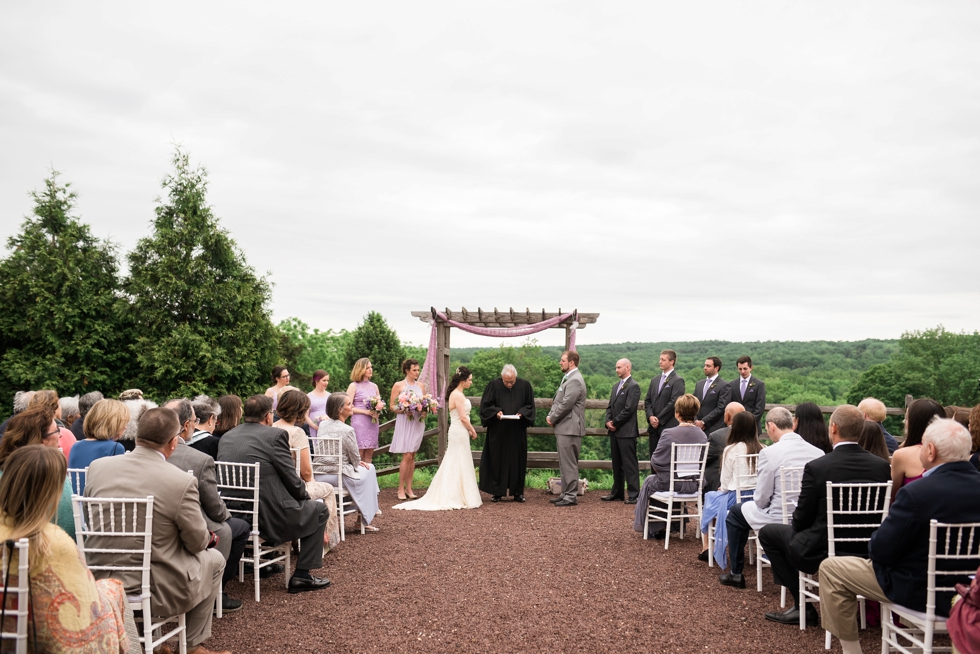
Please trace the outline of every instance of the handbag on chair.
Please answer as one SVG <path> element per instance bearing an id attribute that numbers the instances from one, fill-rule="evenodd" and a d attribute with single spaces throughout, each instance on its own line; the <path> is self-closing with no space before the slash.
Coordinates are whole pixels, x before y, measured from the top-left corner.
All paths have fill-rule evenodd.
<path id="1" fill-rule="evenodd" d="M 980 586 L 975 576 L 970 585 L 956 584 L 957 597 L 955 597 L 946 625 L 956 651 L 962 654 L 980 654 Z M 980 575 L 980 569 L 976 572 Z"/>

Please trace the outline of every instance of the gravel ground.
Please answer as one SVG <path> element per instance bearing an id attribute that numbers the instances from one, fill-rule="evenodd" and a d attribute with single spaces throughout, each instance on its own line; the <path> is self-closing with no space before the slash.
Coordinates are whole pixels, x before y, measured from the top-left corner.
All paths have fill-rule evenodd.
<path id="1" fill-rule="evenodd" d="M 255 603 L 250 576 L 226 587 L 231 596 L 244 600 L 244 609 L 214 622 L 209 648 L 246 652 L 458 651 L 463 652 L 571 651 L 621 652 L 633 647 L 652 652 L 823 652 L 824 632 L 818 628 L 800 629 L 765 621 L 763 613 L 779 609 L 779 589 L 765 571 L 762 594 L 755 591 L 755 567 L 746 570 L 747 590 L 737 590 L 717 584 L 718 569 L 696 560 L 701 546 L 690 526 L 688 537 L 664 550 L 662 541 L 645 540 L 631 528 L 633 507 L 599 500 L 604 491 L 587 492 L 577 507 L 555 508 L 546 501 L 552 496 L 532 489 L 523 505 L 506 500 L 469 511 L 409 512 L 389 510 L 397 501 L 395 489 L 385 489 L 380 496 L 384 514 L 375 521 L 381 532 L 349 535 L 316 574 L 330 578 L 334 585 L 324 591 L 287 595 L 282 576 L 262 581 L 262 603 Z M 872 627 L 861 634 L 865 652 L 880 651 L 880 630 Z M 835 638 L 832 651 L 841 651 Z"/>

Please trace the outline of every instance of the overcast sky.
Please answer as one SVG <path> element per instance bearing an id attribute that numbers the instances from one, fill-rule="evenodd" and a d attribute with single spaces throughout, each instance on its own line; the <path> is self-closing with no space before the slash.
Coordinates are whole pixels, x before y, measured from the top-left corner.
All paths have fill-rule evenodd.
<path id="1" fill-rule="evenodd" d="M 147 233 L 176 142 L 210 172 L 209 202 L 255 268 L 274 282 L 273 318 L 297 316 L 315 328 L 353 328 L 369 310 L 378 310 L 407 342 L 427 343 L 428 331 L 409 311 L 435 307 L 571 309 L 602 314 L 578 342 L 898 338 L 903 331 L 943 325 L 956 331 L 980 329 L 977 242 L 980 231 L 980 2 L 619 2 L 123 3 L 71 2 L 6 3 L 0 26 L 0 239 L 15 233 L 51 165 L 79 192 L 78 215 L 125 252 Z M 453 334 L 456 345 L 494 345 L 499 341 Z M 563 338 L 555 329 L 539 341 L 556 345 Z"/>

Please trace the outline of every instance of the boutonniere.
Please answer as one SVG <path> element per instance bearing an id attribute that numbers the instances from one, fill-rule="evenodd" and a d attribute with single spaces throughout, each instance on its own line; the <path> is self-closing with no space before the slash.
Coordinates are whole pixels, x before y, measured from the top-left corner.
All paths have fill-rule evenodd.
<path id="1" fill-rule="evenodd" d="M 753 388 L 755 385 L 755 383 L 754 382 L 750 382 L 748 385 L 749 388 Z"/>

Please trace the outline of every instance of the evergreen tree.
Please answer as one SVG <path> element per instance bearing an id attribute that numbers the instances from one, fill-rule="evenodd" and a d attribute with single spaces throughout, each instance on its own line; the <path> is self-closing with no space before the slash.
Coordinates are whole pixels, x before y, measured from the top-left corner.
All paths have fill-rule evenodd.
<path id="1" fill-rule="evenodd" d="M 345 356 L 346 344 L 351 335 L 345 330 L 335 331 L 328 329 L 324 332 L 316 328 L 312 329 L 299 318 L 292 317 L 280 322 L 277 326 L 280 336 L 280 363 L 288 368 L 292 376 L 290 384 L 302 388 L 312 387 L 312 374 L 319 369 L 324 369 L 330 374 L 331 382 L 329 389 L 342 390 L 346 388 L 350 370 L 347 366 Z"/>
<path id="2" fill-rule="evenodd" d="M 73 214 L 76 197 L 69 184 L 59 185 L 57 171 L 52 171 L 42 190 L 30 193 L 35 203 L 32 216 L 25 219 L 20 233 L 8 240 L 9 255 L 0 261 L 0 388 L 0 397 L 10 398 L 16 390 L 54 388 L 64 395 L 100 390 L 108 393 L 117 390 L 123 383 L 127 367 L 129 330 L 126 324 L 125 302 L 119 292 L 118 267 L 115 246 L 95 238 L 88 227 Z"/>
<path id="3" fill-rule="evenodd" d="M 380 314 L 372 311 L 365 318 L 362 324 L 349 334 L 345 350 L 345 361 L 348 375 L 354 364 L 358 359 L 366 357 L 371 360 L 373 368 L 373 381 L 378 387 L 382 398 L 387 404 L 392 386 L 404 377 L 401 371 L 401 363 L 405 357 L 404 350 L 398 336 L 388 325 Z M 334 388 L 344 388 L 346 384 L 338 383 Z"/>
<path id="4" fill-rule="evenodd" d="M 248 395 L 263 389 L 276 358 L 280 339 L 269 317 L 270 284 L 257 275 L 226 230 L 222 229 L 206 202 L 207 174 L 203 168 L 191 169 L 189 156 L 178 148 L 173 157 L 174 172 L 165 178 L 162 185 L 167 192 L 166 200 L 158 200 L 152 236 L 141 239 L 129 257 L 130 274 L 123 286 L 132 299 L 135 334 L 134 353 L 140 369 L 136 384 L 158 396 L 234 393 Z"/>

